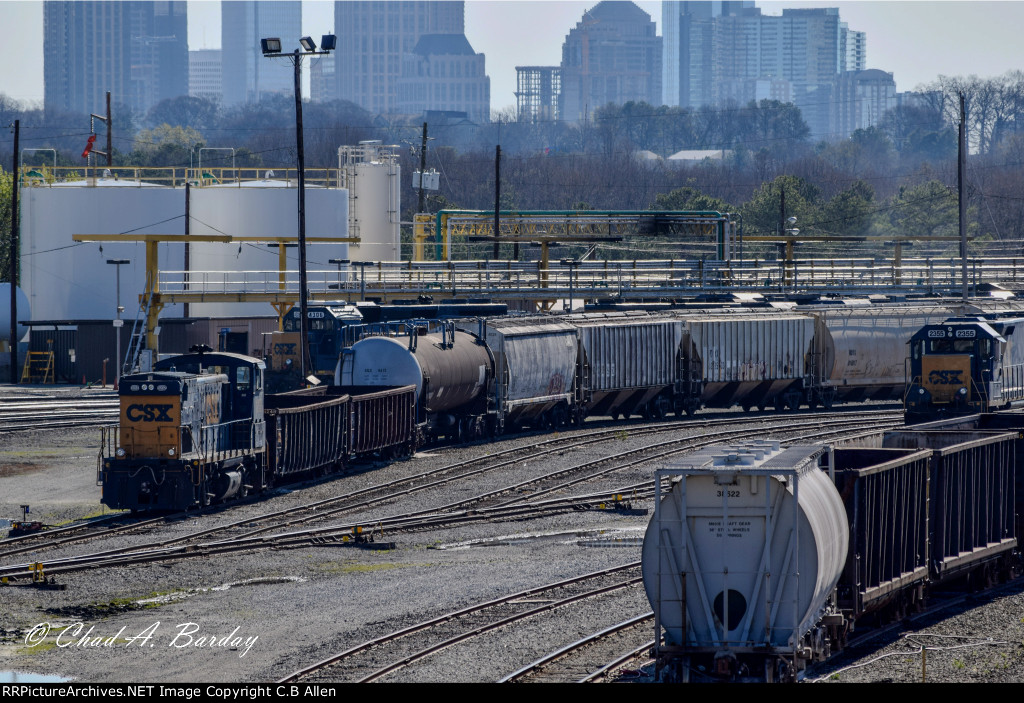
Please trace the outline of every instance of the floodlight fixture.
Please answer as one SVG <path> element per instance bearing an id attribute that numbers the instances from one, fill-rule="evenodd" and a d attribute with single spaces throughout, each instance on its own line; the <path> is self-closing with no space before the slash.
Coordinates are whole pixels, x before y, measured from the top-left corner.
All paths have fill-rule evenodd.
<path id="1" fill-rule="evenodd" d="M 321 44 L 321 51 L 328 52 L 334 50 L 336 47 L 336 36 L 332 34 L 322 35 Z"/>
<path id="2" fill-rule="evenodd" d="M 280 54 L 282 50 L 281 40 L 278 38 L 264 38 L 260 40 L 263 55 Z"/>
<path id="3" fill-rule="evenodd" d="M 305 51 L 310 52 L 316 52 L 316 44 L 309 35 L 304 37 L 300 38 L 300 44 Z"/>

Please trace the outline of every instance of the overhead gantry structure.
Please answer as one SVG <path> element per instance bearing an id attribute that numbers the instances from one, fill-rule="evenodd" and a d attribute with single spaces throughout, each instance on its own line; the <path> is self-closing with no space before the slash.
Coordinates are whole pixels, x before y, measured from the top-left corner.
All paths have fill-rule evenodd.
<path id="1" fill-rule="evenodd" d="M 177 303 L 248 302 L 263 302 L 271 304 L 278 313 L 279 329 L 287 311 L 298 302 L 299 293 L 286 291 L 286 246 L 298 242 L 297 236 L 248 236 L 193 234 L 74 234 L 71 239 L 76 242 L 141 242 L 145 244 L 146 254 L 146 279 L 144 292 L 140 296 L 140 307 L 146 312 L 146 349 L 157 349 L 157 330 L 160 310 L 166 305 Z M 279 286 L 277 291 L 266 291 L 254 292 L 244 291 L 228 292 L 188 291 L 165 293 L 160 291 L 158 245 L 162 243 L 174 244 L 219 243 L 264 243 L 279 246 Z M 359 239 L 351 237 L 307 237 L 306 244 L 358 243 Z"/>

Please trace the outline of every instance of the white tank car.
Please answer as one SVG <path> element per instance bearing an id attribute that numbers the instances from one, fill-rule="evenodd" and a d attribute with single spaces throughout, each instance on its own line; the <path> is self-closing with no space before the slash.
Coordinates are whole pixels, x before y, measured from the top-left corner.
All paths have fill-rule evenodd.
<path id="1" fill-rule="evenodd" d="M 830 604 L 830 597 L 845 565 L 849 540 L 848 520 L 840 496 L 819 464 L 830 456 L 827 446 L 795 446 L 783 449 L 774 441 L 756 441 L 744 444 L 702 449 L 657 471 L 660 486 L 666 478 L 672 485 L 657 505 L 645 536 L 642 553 L 643 581 L 656 618 L 656 636 L 665 636 L 657 657 L 684 677 L 693 665 L 723 676 L 749 675 L 792 679 L 810 657 L 827 654 L 827 639 L 816 625 Z"/>

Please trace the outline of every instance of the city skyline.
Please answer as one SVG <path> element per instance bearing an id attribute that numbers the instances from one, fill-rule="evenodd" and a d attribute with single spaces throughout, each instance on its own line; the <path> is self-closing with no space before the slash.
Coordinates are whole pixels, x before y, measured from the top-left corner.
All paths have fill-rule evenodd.
<path id="1" fill-rule="evenodd" d="M 906 0 L 898 2 L 756 2 L 766 14 L 776 14 L 789 7 L 838 7 L 843 21 L 853 30 L 867 33 L 867 67 L 893 72 L 898 91 L 909 91 L 942 75 L 991 77 L 1024 68 L 1024 51 L 1016 47 L 1015 29 L 1024 18 L 1024 2 L 972 2 L 923 0 Z M 515 65 L 558 65 L 563 41 L 585 11 L 597 2 L 512 0 L 467 0 L 465 14 L 466 36 L 476 51 L 486 54 L 486 71 L 491 80 L 491 110 L 496 111 L 515 105 Z M 14 99 L 41 103 L 43 96 L 43 60 L 24 61 L 34 47 L 42 46 L 42 0 L 14 0 L 0 2 L 0 18 L 11 30 L 12 41 L 0 49 L 0 61 L 9 66 L 17 62 L 21 69 L 0 75 L 0 92 Z M 220 3 L 210 0 L 189 0 L 189 49 L 216 48 L 220 43 Z M 303 4 L 303 32 L 316 36 L 334 29 L 333 2 L 306 0 Z M 662 35 L 660 1 L 636 2 L 656 22 L 658 35 Z"/>

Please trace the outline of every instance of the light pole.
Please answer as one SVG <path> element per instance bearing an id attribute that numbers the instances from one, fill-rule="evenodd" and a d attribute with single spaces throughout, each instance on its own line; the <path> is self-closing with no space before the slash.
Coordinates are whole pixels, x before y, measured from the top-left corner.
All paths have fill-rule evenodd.
<path id="1" fill-rule="evenodd" d="M 321 50 L 317 51 L 316 43 L 309 37 L 303 37 L 299 40 L 303 50 L 296 49 L 290 54 L 281 54 L 281 40 L 277 38 L 261 38 L 261 47 L 264 57 L 274 58 L 285 57 L 292 61 L 294 68 L 294 87 L 296 111 L 297 166 L 298 176 L 298 237 L 300 280 L 300 369 L 304 380 L 309 373 L 308 344 L 308 302 L 305 231 L 304 192 L 304 153 L 301 98 L 301 61 L 304 56 L 323 55 L 329 54 L 335 47 L 337 38 L 333 35 L 323 35 L 321 41 Z"/>
<path id="2" fill-rule="evenodd" d="M 121 265 L 129 264 L 131 260 L 125 259 L 107 259 L 105 263 L 116 266 L 116 318 L 113 324 L 116 334 L 115 378 L 114 389 L 118 388 L 123 362 L 121 358 L 121 329 L 124 323 L 121 319 L 121 315 L 124 309 L 120 303 L 120 269 Z"/>

